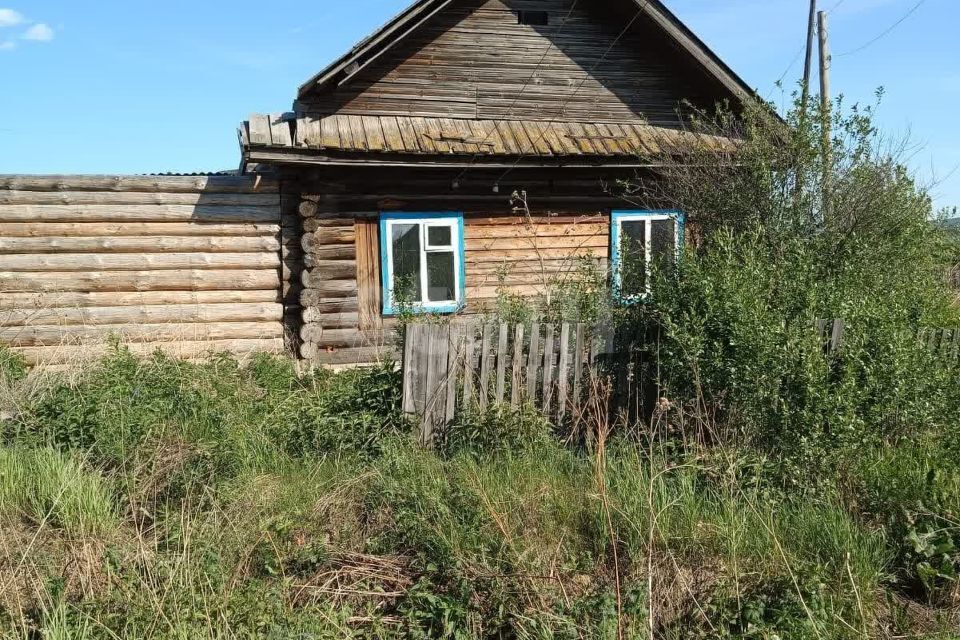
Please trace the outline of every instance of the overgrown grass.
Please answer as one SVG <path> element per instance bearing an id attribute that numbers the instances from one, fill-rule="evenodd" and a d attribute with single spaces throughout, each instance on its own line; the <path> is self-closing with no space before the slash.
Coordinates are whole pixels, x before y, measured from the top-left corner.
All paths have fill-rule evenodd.
<path id="1" fill-rule="evenodd" d="M 939 609 L 924 608 L 922 625 L 909 605 L 900 606 L 905 577 L 917 574 L 916 557 L 904 548 L 902 508 L 929 494 L 929 469 L 908 450 L 867 452 L 836 492 L 801 498 L 746 481 L 753 458 L 746 451 L 676 458 L 624 441 L 601 442 L 593 452 L 569 448 L 548 434 L 533 413 L 476 415 L 460 426 L 455 445 L 436 453 L 416 447 L 394 411 L 397 378 L 385 368 L 298 377 L 282 359 L 259 359 L 246 368 L 226 359 L 194 366 L 161 359 L 135 360 L 121 350 L 72 384 L 53 384 L 22 414 L 4 424 L 5 449 L 0 450 L 0 550 L 0 600 L 2 629 L 14 638 L 35 629 L 49 637 L 130 638 L 310 637 L 405 638 L 724 638 L 759 637 L 862 638 L 910 628 L 948 628 L 951 603 L 945 581 L 939 587 Z M 925 511 L 949 518 L 960 497 L 955 477 L 945 473 Z M 508 423 L 510 433 L 534 434 L 525 447 L 488 447 Z M 83 580 L 70 579 L 79 537 L 85 539 Z M 306 434 L 291 447 L 291 433 Z M 379 430 L 366 426 L 379 415 Z"/>

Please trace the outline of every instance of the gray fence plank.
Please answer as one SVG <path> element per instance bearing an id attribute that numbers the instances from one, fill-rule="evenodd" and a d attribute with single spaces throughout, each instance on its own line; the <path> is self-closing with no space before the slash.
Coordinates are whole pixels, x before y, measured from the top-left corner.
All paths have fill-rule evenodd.
<path id="1" fill-rule="evenodd" d="M 501 323 L 499 327 L 499 338 L 497 348 L 496 394 L 496 403 L 499 404 L 503 403 L 505 395 L 506 369 L 506 363 L 509 356 L 508 346 L 509 336 L 509 326 L 505 323 Z"/>
<path id="2" fill-rule="evenodd" d="M 545 415 L 550 415 L 550 411 L 552 399 L 553 383 L 554 347 L 554 325 L 551 323 L 546 325 L 546 330 L 544 346 L 543 369 L 543 410 Z"/>
<path id="3" fill-rule="evenodd" d="M 573 398 L 575 403 L 579 403 L 581 398 L 584 353 L 585 333 L 585 325 L 578 322 L 576 330 L 576 338 L 574 356 L 574 369 Z"/>
<path id="4" fill-rule="evenodd" d="M 491 352 L 492 332 L 492 326 L 486 323 L 483 328 L 483 333 L 481 345 L 480 364 L 480 395 L 478 404 L 481 409 L 485 409 L 489 405 L 490 385 L 490 379 L 492 371 L 493 359 Z"/>
<path id="5" fill-rule="evenodd" d="M 569 376 L 569 352 L 570 332 L 571 328 L 569 323 L 562 323 L 561 330 L 559 348 L 558 393 L 558 401 L 557 412 L 558 418 L 562 420 L 565 414 L 568 400 Z"/>
<path id="6" fill-rule="evenodd" d="M 464 325 L 455 325 L 450 327 L 447 372 L 447 388 L 445 422 L 449 424 L 455 419 L 457 404 L 457 389 L 459 377 L 463 362 L 463 342 L 465 329 Z"/>
<path id="7" fill-rule="evenodd" d="M 519 406 L 522 393 L 523 350 L 524 348 L 524 324 L 517 324 L 514 333 L 514 339 L 512 363 L 511 392 L 511 406 L 515 407 Z"/>
<path id="8" fill-rule="evenodd" d="M 467 410 L 472 410 L 473 408 L 475 385 L 475 363 L 474 363 L 476 347 L 476 326 L 471 323 L 465 326 L 464 365 L 463 388 L 463 407 Z"/>
<path id="9" fill-rule="evenodd" d="M 540 323 L 533 323 L 531 329 L 527 368 L 527 401 L 531 403 L 536 403 L 536 390 L 538 379 L 538 371 L 541 363 L 539 342 L 540 336 Z"/>

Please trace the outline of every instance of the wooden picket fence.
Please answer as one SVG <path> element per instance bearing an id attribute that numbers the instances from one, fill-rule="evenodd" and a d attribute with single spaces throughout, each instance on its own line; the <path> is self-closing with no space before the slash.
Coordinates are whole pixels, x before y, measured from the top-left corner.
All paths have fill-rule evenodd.
<path id="1" fill-rule="evenodd" d="M 604 379 L 608 417 L 632 422 L 648 416 L 658 398 L 656 380 L 659 352 L 658 336 L 650 332 L 639 335 L 619 335 L 610 327 L 576 323 L 490 324 L 466 323 L 458 324 L 413 324 L 406 326 L 403 355 L 403 412 L 422 417 L 422 440 L 428 444 L 445 424 L 451 423 L 462 408 L 480 409 L 500 405 L 518 406 L 529 403 L 555 423 L 577 418 L 599 379 Z M 960 355 L 960 329 L 921 329 L 916 335 L 930 354 L 957 363 Z M 815 319 L 812 327 L 822 342 L 825 354 L 837 356 L 843 349 L 847 327 L 843 319 Z"/>

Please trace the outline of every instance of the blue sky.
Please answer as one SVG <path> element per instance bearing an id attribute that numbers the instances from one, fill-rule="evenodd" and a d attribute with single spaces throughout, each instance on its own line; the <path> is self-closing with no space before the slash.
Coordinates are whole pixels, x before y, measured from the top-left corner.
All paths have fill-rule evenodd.
<path id="1" fill-rule="evenodd" d="M 231 169 L 239 163 L 235 126 L 251 113 L 288 110 L 298 85 L 406 5 L 407 0 L 295 1 L 204 0 L 134 3 L 111 0 L 0 0 L 0 173 L 134 173 Z M 924 180 L 931 183 L 938 206 L 960 206 L 960 56 L 956 32 L 960 19 L 958 0 L 927 0 L 898 27 L 864 50 L 845 56 L 884 32 L 917 5 L 918 0 L 821 0 L 824 9 L 831 10 L 834 91 L 845 93 L 849 101 L 870 101 L 880 85 L 887 91 L 880 111 L 881 124 L 894 137 L 908 133 L 913 141 L 912 162 Z M 781 104 L 787 95 L 774 87 L 778 78 L 794 84 L 801 72 L 807 0 L 665 0 L 672 9 L 761 94 Z"/>

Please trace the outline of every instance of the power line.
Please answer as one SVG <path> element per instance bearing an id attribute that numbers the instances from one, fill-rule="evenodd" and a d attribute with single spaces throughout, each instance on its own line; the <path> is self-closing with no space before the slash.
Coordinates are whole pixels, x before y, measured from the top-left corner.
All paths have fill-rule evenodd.
<path id="1" fill-rule="evenodd" d="M 915 13 L 927 0 L 919 0 L 908 12 L 887 29 L 871 40 L 860 46 L 852 50 L 835 55 L 841 57 L 849 56 L 864 50 L 871 46 L 892 32 Z"/>

